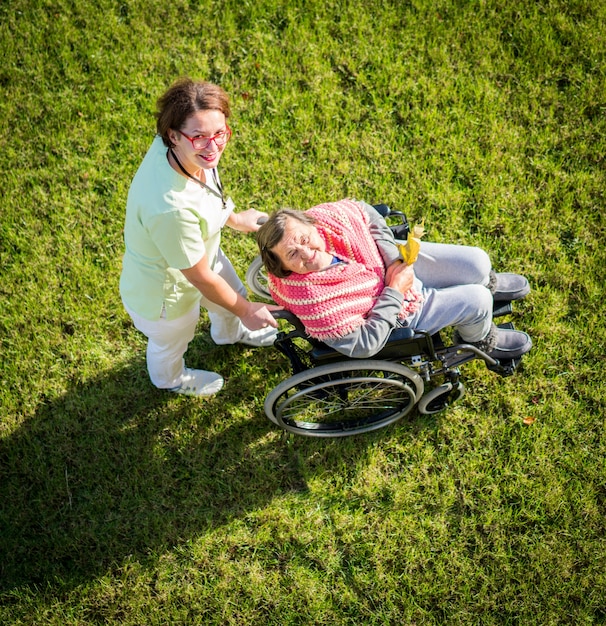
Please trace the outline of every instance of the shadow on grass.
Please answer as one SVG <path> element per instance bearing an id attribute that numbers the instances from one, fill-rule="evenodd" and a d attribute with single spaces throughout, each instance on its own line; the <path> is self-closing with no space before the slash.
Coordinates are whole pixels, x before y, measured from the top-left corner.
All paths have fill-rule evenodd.
<path id="1" fill-rule="evenodd" d="M 247 513 L 260 509 L 284 493 L 307 491 L 306 477 L 319 469 L 325 473 L 352 466 L 347 456 L 357 457 L 373 438 L 366 436 L 330 442 L 299 437 L 294 445 L 287 445 L 278 430 L 263 415 L 260 401 L 250 397 L 249 391 L 266 388 L 267 381 L 238 380 L 239 367 L 228 364 L 244 357 L 237 346 L 217 350 L 208 364 L 224 374 L 228 382 L 220 395 L 203 401 L 156 391 L 148 381 L 144 364 L 139 362 L 74 386 L 66 395 L 42 402 L 35 416 L 0 443 L 0 593 L 26 585 L 43 588 L 50 584 L 70 588 L 116 567 L 129 555 L 141 559 L 170 549 Z M 256 366 L 257 376 L 264 376 L 263 368 Z M 268 368 L 284 366 L 275 362 Z"/>
<path id="2" fill-rule="evenodd" d="M 169 548 L 264 505 L 278 494 L 307 488 L 291 449 L 270 433 L 271 425 L 262 415 L 231 420 L 229 384 L 217 398 L 202 400 L 179 397 L 153 389 L 147 380 L 143 366 L 134 365 L 75 386 L 65 395 L 41 404 L 37 414 L 12 435 L 0 440 L 0 590 L 5 591 L 21 585 L 72 584 L 101 573 L 128 555 L 142 556 Z"/>
<path id="3" fill-rule="evenodd" d="M 70 588 L 120 565 L 126 556 L 142 559 L 165 551 L 269 504 L 276 497 L 297 491 L 305 497 L 308 476 L 318 473 L 355 474 L 362 451 L 383 432 L 332 441 L 298 436 L 287 445 L 280 430 L 265 417 L 258 391 L 266 389 L 270 376 L 288 377 L 288 366 L 278 351 L 250 350 L 237 346 L 216 347 L 202 333 L 193 341 L 187 356 L 195 367 L 200 362 L 226 376 L 226 385 L 219 395 L 206 399 L 192 399 L 156 390 L 149 382 L 144 362 L 140 360 L 72 387 L 64 396 L 42 401 L 36 414 L 0 444 L 0 593 L 21 587 L 55 585 Z M 262 367 L 257 358 L 263 353 Z"/>

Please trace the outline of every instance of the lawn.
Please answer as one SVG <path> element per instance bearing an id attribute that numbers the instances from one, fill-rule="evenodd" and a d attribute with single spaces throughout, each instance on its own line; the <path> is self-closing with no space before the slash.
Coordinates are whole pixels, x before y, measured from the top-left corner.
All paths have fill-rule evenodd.
<path id="1" fill-rule="evenodd" d="M 594 625 L 606 623 L 606 335 L 604 289 L 606 282 L 606 3 L 602 0 L 348 0 L 53 0 L 5 0 L 0 7 L 0 175 L 0 356 L 0 623 L 15 625 L 392 625 Z M 533 290 L 508 319 L 531 335 L 535 346 L 513 377 L 500 378 L 477 361 L 461 368 L 467 394 L 447 411 L 429 417 L 413 413 L 394 425 L 370 434 L 333 441 L 283 435 L 262 412 L 265 395 L 290 373 L 277 350 L 213 345 L 205 315 L 187 355 L 188 365 L 218 371 L 227 379 L 223 392 L 211 399 L 192 399 L 155 390 L 147 379 L 144 339 L 132 326 L 118 295 L 125 202 L 130 181 L 153 137 L 155 100 L 174 79 L 184 74 L 220 83 L 232 97 L 234 136 L 221 161 L 222 181 L 239 209 L 301 208 L 347 196 L 388 204 L 425 224 L 429 240 L 477 245 L 488 251 L 497 270 L 525 273 Z M 223 244 L 242 277 L 256 253 L 254 237 L 226 231 Z"/>

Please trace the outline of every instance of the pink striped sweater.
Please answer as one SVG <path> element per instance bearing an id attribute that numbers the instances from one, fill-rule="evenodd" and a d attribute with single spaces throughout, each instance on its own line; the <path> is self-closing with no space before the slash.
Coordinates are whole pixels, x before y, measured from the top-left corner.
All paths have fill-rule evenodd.
<path id="1" fill-rule="evenodd" d="M 343 200 L 338 202 L 321 204 L 306 211 L 316 219 L 315 227 L 326 243 L 326 250 L 343 262 L 335 264 L 324 270 L 303 274 L 292 273 L 284 279 L 269 275 L 268 285 L 275 302 L 292 312 L 300 319 L 309 335 L 318 339 L 340 338 L 354 331 L 361 326 L 384 288 L 385 267 L 377 247 L 370 233 L 367 214 L 354 200 Z M 417 310 L 422 301 L 422 296 L 415 290 L 410 290 L 406 295 L 399 317 L 404 318 Z"/>

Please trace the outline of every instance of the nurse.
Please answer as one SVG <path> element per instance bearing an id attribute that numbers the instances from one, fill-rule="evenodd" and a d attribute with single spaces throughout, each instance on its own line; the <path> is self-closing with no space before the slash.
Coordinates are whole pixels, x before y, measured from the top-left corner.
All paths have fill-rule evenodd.
<path id="1" fill-rule="evenodd" d="M 220 246 L 221 232 L 224 225 L 246 233 L 258 230 L 257 220 L 266 214 L 253 209 L 235 213 L 233 202 L 224 193 L 218 171 L 218 164 L 232 133 L 228 123 L 230 112 L 229 98 L 222 88 L 211 83 L 183 78 L 176 81 L 158 100 L 156 118 L 157 133 L 133 180 L 128 193 L 124 231 L 125 249 L 120 285 L 122 301 L 136 328 L 147 337 L 147 367 L 151 381 L 156 387 L 191 396 L 210 396 L 223 387 L 223 378 L 215 372 L 185 367 L 184 356 L 195 332 L 202 305 L 209 313 L 211 338 L 218 344 L 242 343 L 253 346 L 273 345 L 277 324 L 270 311 L 281 307 L 248 301 L 246 289 Z"/>

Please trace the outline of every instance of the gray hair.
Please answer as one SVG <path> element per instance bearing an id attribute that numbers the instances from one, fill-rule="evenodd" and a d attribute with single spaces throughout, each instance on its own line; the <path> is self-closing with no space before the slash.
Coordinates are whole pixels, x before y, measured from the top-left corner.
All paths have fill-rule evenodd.
<path id="1" fill-rule="evenodd" d="M 315 224 L 315 219 L 311 216 L 304 212 L 286 208 L 275 211 L 256 233 L 256 237 L 263 263 L 268 273 L 278 278 L 285 278 L 293 272 L 284 268 L 277 254 L 273 252 L 273 248 L 280 243 L 285 233 L 286 224 L 289 219 L 293 219 L 303 224 L 311 225 Z"/>

